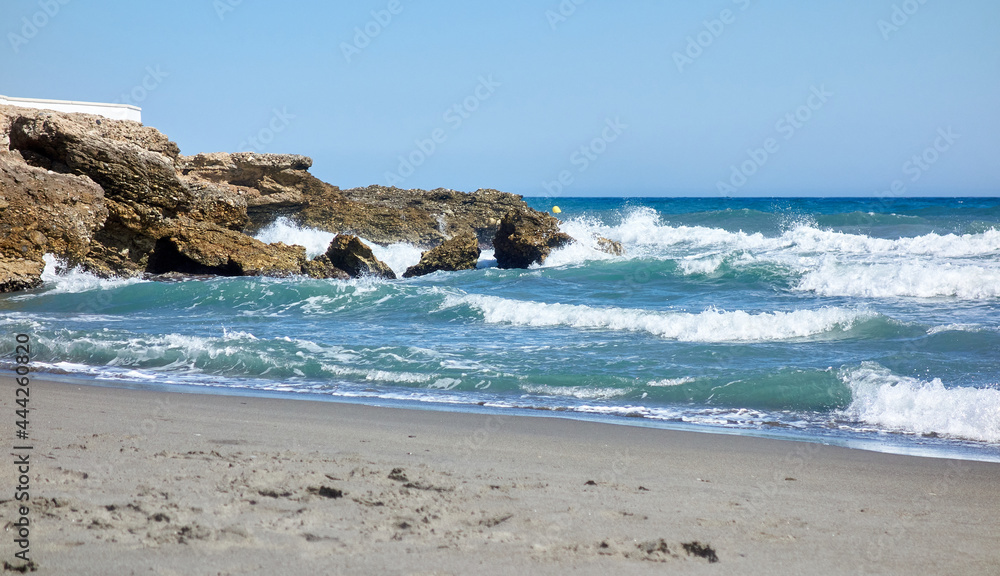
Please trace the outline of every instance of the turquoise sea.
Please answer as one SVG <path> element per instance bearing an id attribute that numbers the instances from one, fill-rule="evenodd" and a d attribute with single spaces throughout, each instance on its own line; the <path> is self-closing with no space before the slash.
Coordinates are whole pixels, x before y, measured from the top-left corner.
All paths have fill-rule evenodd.
<path id="1" fill-rule="evenodd" d="M 64 270 L 51 258 L 41 289 L 0 296 L 0 369 L 12 371 L 16 333 L 30 334 L 36 377 L 197 392 L 260 394 L 426 408 L 595 419 L 623 424 L 779 437 L 902 453 L 1000 461 L 1000 199 L 738 199 L 527 199 L 538 210 L 560 204 L 564 230 L 581 242 L 555 252 L 543 266 L 525 270 L 498 270 L 489 251 L 483 254 L 479 269 L 399 281 L 232 278 L 170 282 L 100 279 L 77 270 Z M 333 235 L 279 221 L 258 235 L 262 240 L 304 244 L 312 255 L 323 252 Z M 419 259 L 420 249 L 405 245 L 377 247 L 376 253 L 400 273 Z M 595 250 L 596 235 L 622 242 L 627 254 L 619 258 Z"/>

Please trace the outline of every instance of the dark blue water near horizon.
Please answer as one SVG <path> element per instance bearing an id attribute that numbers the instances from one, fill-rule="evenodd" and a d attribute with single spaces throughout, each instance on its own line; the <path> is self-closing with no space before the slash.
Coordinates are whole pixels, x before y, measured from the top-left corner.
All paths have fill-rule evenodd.
<path id="1" fill-rule="evenodd" d="M 525 198 L 532 207 L 545 211 L 558 204 L 563 230 L 579 240 L 530 270 L 498 270 L 490 252 L 483 253 L 479 269 L 400 281 L 231 278 L 168 283 L 133 280 L 102 280 L 77 270 L 65 271 L 50 257 L 43 288 L 0 297 L 0 321 L 6 333 L 30 333 L 35 343 L 36 365 L 51 377 L 189 391 L 241 392 L 446 409 L 591 418 L 618 423 L 781 437 L 914 454 L 1000 460 L 1000 200 L 993 198 L 748 198 Z M 333 235 L 279 221 L 259 234 L 261 240 L 303 244 L 312 255 L 323 251 Z M 411 245 L 376 246 L 376 254 L 400 272 L 417 261 L 421 252 Z M 613 256 L 597 250 L 599 236 L 623 243 L 625 256 Z M 14 340 L 0 342 L 0 365 L 12 356 Z"/>

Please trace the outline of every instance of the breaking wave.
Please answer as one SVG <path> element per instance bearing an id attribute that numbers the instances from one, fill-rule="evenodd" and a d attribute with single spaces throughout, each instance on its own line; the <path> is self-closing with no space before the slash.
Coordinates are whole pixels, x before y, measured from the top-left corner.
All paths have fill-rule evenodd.
<path id="1" fill-rule="evenodd" d="M 947 387 L 937 378 L 929 381 L 898 375 L 873 362 L 866 362 L 859 367 L 842 370 L 840 377 L 851 388 L 853 399 L 845 413 L 848 417 L 881 428 L 916 434 L 934 434 L 987 442 L 1000 442 L 1000 388 Z"/>
<path id="2" fill-rule="evenodd" d="M 857 323 L 873 319 L 878 315 L 868 311 L 833 307 L 826 307 L 815 310 L 778 311 L 752 314 L 744 311 L 727 311 L 709 309 L 697 314 L 678 312 L 656 312 L 642 309 L 602 308 L 583 305 L 552 304 L 532 301 L 521 301 L 482 295 L 446 296 L 444 307 L 467 306 L 479 312 L 487 323 L 537 327 L 564 327 L 620 331 L 643 332 L 668 339 L 699 342 L 774 341 L 806 338 L 830 332 L 850 330 Z"/>
<path id="3" fill-rule="evenodd" d="M 644 259 L 674 261 L 680 275 L 712 275 L 724 268 L 729 271 L 768 266 L 784 275 L 790 288 L 828 296 L 950 298 L 977 300 L 1000 297 L 1000 230 L 992 228 L 976 234 L 932 233 L 911 237 L 888 239 L 817 228 L 812 222 L 792 222 L 785 231 L 773 236 L 694 225 L 668 225 L 654 209 L 643 207 L 630 210 L 617 225 L 609 225 L 589 217 L 578 217 L 563 223 L 562 229 L 581 241 L 554 252 L 544 264 L 546 268 L 577 265 L 596 260 Z M 596 240 L 599 236 L 622 242 L 626 257 L 616 257 L 599 251 Z"/>
<path id="4" fill-rule="evenodd" d="M 50 293 L 55 294 L 68 293 L 72 294 L 120 287 L 142 282 L 144 281 L 139 279 L 101 278 L 78 267 L 67 269 L 65 263 L 52 254 L 43 255 L 45 266 L 41 278 L 47 288 L 51 288 Z"/>
<path id="5" fill-rule="evenodd" d="M 645 256 L 674 256 L 679 249 L 709 248 L 760 252 L 784 251 L 796 254 L 814 254 L 923 255 L 949 258 L 994 255 L 1000 254 L 1000 230 L 993 228 L 977 234 L 932 234 L 894 239 L 873 238 L 862 234 L 853 234 L 817 228 L 813 223 L 795 223 L 778 236 L 767 236 L 759 232 L 750 233 L 703 226 L 673 225 L 664 224 L 662 216 L 651 208 L 643 207 L 630 210 L 618 225 L 609 225 L 588 217 L 575 218 L 562 224 L 562 230 L 577 238 L 586 240 L 595 236 L 602 236 L 621 242 L 635 254 Z"/>
<path id="6" fill-rule="evenodd" d="M 928 298 L 949 296 L 969 300 L 1000 298 L 1000 269 L 989 268 L 979 265 L 966 265 L 946 263 L 931 264 L 903 263 L 860 265 L 849 265 L 836 262 L 828 262 L 805 275 L 797 286 L 798 290 L 811 291 L 824 296 L 852 296 L 872 298 L 899 297 L 911 297 Z"/>

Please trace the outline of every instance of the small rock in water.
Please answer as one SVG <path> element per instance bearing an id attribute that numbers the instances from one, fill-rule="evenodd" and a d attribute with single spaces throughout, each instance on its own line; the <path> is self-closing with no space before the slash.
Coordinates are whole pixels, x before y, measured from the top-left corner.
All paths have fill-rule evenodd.
<path id="1" fill-rule="evenodd" d="M 407 269 L 402 277 L 406 278 L 421 276 L 437 271 L 454 271 L 475 269 L 481 252 L 478 244 L 478 240 L 474 233 L 470 230 L 451 239 L 447 240 L 439 246 L 423 253 L 418 264 Z"/>
<path id="2" fill-rule="evenodd" d="M 334 238 L 327 251 L 326 255 L 333 267 L 344 271 L 353 277 L 366 276 L 372 276 L 390 279 L 396 279 L 396 275 L 389 266 L 375 257 L 370 247 L 366 245 L 356 236 L 345 234 L 341 234 Z"/>
<path id="3" fill-rule="evenodd" d="M 572 237 L 559 231 L 559 221 L 551 215 L 531 210 L 514 210 L 504 215 L 493 242 L 498 266 L 505 269 L 516 268 L 526 268 L 535 263 L 542 264 L 553 249 L 559 248 L 573 241 Z"/>
<path id="4" fill-rule="evenodd" d="M 616 256 L 623 256 L 625 252 L 623 245 L 619 242 L 602 237 L 597 237 L 597 249 L 603 252 Z"/>

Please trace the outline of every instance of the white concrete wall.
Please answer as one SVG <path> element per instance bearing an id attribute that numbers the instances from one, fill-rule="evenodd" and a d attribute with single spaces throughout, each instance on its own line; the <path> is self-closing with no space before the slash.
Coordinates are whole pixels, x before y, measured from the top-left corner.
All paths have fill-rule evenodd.
<path id="1" fill-rule="evenodd" d="M 141 108 L 135 106 L 122 104 L 100 103 L 69 101 L 34 99 L 8 97 L 0 95 L 0 105 L 7 105 L 72 113 L 83 113 L 99 115 L 112 119 L 133 121 L 141 123 Z"/>

